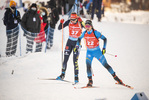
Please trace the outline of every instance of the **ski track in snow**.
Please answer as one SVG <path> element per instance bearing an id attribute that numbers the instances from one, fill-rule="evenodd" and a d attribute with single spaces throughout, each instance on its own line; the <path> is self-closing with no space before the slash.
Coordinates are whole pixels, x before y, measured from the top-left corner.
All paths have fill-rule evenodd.
<path id="1" fill-rule="evenodd" d="M 101 23 L 97 22 L 96 15 L 93 23 L 94 28 L 103 33 L 107 38 L 107 53 L 111 53 L 119 56 L 116 58 L 106 54 L 105 55 L 109 64 L 110 64 L 120 79 L 121 78 L 123 82 L 134 87 L 134 89 L 132 90 L 122 86 L 116 85 L 114 80 L 104 67 L 95 59 L 93 60 L 92 65 L 93 70 L 94 74 L 93 81 L 95 86 L 99 86 L 101 88 L 81 89 L 74 89 L 74 87 L 71 83 L 67 83 L 59 81 L 44 80 L 40 80 L 37 78 L 53 78 L 58 76 L 61 72 L 61 31 L 55 30 L 54 37 L 54 46 L 51 50 L 47 50 L 47 53 L 42 52 L 40 53 L 34 53 L 21 57 L 12 57 L 8 58 L 4 57 L 0 58 L 0 100 L 61 100 L 129 100 L 133 97 L 135 93 L 144 92 L 149 99 L 149 80 L 148 76 L 149 70 L 149 53 L 148 55 L 149 47 L 148 45 L 149 41 L 148 39 L 149 35 L 149 25 L 145 24 L 133 24 L 114 22 L 104 19 Z M 87 79 L 85 59 L 86 53 L 85 51 L 81 51 L 78 63 L 79 63 L 79 76 L 80 84 L 77 86 L 85 86 L 88 81 Z M 0 20 L 0 26 L 1 24 L 0 30 L 1 34 L 0 35 L 0 52 L 3 56 L 4 54 L 6 43 L 6 36 L 5 27 L 3 24 L 2 20 Z M 72 53 L 69 59 L 65 79 L 74 82 L 74 70 L 72 58 Z M 68 36 L 68 28 L 65 28 L 64 33 L 65 34 L 64 39 L 64 47 Z M 22 44 L 26 44 L 26 39 L 22 35 Z M 22 53 L 26 52 L 25 51 L 25 45 L 22 46 Z M 101 48 L 103 42 L 101 39 L 100 44 Z M 3 15 L 4 11 L 0 11 L 0 14 Z M 81 49 L 85 49 L 84 45 Z M 17 51 L 17 55 L 19 55 L 19 51 Z M 83 46 L 85 41 L 82 41 Z M 23 13 L 21 10 L 21 16 Z M 83 19 L 84 22 L 87 19 Z M 21 36 L 23 33 L 21 30 Z M 0 18 L 2 19 L 2 15 Z M 57 25 L 58 27 L 59 21 Z"/>

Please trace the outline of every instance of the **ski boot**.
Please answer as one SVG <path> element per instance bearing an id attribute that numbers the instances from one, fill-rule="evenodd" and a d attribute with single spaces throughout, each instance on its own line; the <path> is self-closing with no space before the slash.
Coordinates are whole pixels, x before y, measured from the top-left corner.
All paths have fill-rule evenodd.
<path id="1" fill-rule="evenodd" d="M 89 79 L 89 81 L 87 85 L 87 87 L 92 87 L 93 82 L 92 79 Z"/>
<path id="2" fill-rule="evenodd" d="M 56 80 L 63 80 L 65 76 L 66 75 L 62 73 L 61 75 L 56 78 Z"/>
<path id="3" fill-rule="evenodd" d="M 78 77 L 75 77 L 75 83 L 76 85 L 79 81 Z"/>
<path id="4" fill-rule="evenodd" d="M 122 79 L 121 81 L 115 73 L 111 75 L 113 76 L 113 77 L 118 83 L 119 84 L 124 84 L 122 81 Z"/>

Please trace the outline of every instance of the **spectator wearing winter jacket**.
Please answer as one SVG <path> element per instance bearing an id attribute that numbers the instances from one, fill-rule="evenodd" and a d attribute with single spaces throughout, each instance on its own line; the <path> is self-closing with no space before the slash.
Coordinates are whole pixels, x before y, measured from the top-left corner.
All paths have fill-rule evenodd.
<path id="1" fill-rule="evenodd" d="M 34 39 L 36 37 L 37 33 L 38 33 L 40 32 L 41 22 L 39 14 L 37 12 L 37 5 L 34 3 L 33 3 L 28 11 L 23 15 L 21 23 L 22 27 L 24 31 L 24 35 L 26 36 L 27 40 L 27 45 L 26 47 L 27 53 L 30 52 L 32 52 L 33 49 Z M 37 49 L 37 44 L 36 47 Z"/>
<path id="2" fill-rule="evenodd" d="M 18 24 L 21 20 L 20 17 L 20 13 L 16 8 L 16 2 L 12 0 L 11 2 L 10 0 L 9 6 L 11 7 L 7 8 L 6 7 L 6 12 L 5 12 L 3 21 L 5 26 L 6 26 L 7 43 L 6 52 L 6 56 L 10 56 L 15 55 L 17 47 L 17 43 L 19 30 Z"/>
<path id="3" fill-rule="evenodd" d="M 50 49 L 53 45 L 53 39 L 55 27 L 59 19 L 59 15 L 58 10 L 56 7 L 56 5 L 55 0 L 50 0 L 48 3 L 48 8 L 50 12 L 49 11 L 50 22 L 49 26 L 50 24 L 50 28 L 48 32 L 50 33 L 47 33 L 48 39 L 47 49 Z"/>
<path id="4" fill-rule="evenodd" d="M 43 7 L 40 7 L 39 11 L 38 9 L 38 14 L 40 15 L 41 25 L 40 32 L 34 40 L 36 43 L 36 52 L 41 52 L 42 50 L 42 44 L 45 40 L 45 30 L 44 29 L 47 23 L 43 21 L 46 19 L 43 18 L 44 15 L 44 18 L 46 13 L 45 10 L 47 8 Z M 44 19 L 44 20 L 43 20 L 43 19 Z"/>
<path id="5" fill-rule="evenodd" d="M 28 11 L 23 15 L 21 24 L 24 29 L 30 32 L 35 33 L 39 33 L 40 31 L 40 23 L 41 23 L 39 15 L 37 12 L 37 5 L 34 3 L 33 3 L 30 8 L 29 11 Z"/>

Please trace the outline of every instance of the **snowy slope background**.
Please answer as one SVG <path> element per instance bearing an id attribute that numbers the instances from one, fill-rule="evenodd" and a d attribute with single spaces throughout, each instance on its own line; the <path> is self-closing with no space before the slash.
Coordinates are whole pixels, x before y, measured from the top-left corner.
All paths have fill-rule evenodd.
<path id="1" fill-rule="evenodd" d="M 2 57 L 0 59 L 0 100 L 54 100 L 129 100 L 133 97 L 135 93 L 144 92 L 149 99 L 149 80 L 148 76 L 149 70 L 149 45 L 148 47 L 149 41 L 149 31 L 148 18 L 149 12 L 138 11 L 140 12 L 135 12 L 129 13 L 129 17 L 133 14 L 137 19 L 137 24 L 129 19 L 128 14 L 123 14 L 107 12 L 105 13 L 106 18 L 103 19 L 101 23 L 97 22 L 96 16 L 93 21 L 94 25 L 94 28 L 102 32 L 102 34 L 106 36 L 108 40 L 107 45 L 107 52 L 119 56 L 116 58 L 112 56 L 105 54 L 108 62 L 113 68 L 118 76 L 122 79 L 124 83 L 129 84 L 135 88 L 132 90 L 121 86 L 115 85 L 115 82 L 111 76 L 103 66 L 95 59 L 93 61 L 92 66 L 94 74 L 93 81 L 94 79 L 94 86 L 98 86 L 101 88 L 85 89 L 74 89 L 73 83 L 67 83 L 59 81 L 41 80 L 37 78 L 54 78 L 61 74 L 61 32 L 56 28 L 54 36 L 54 45 L 52 49 L 47 51 L 47 53 L 42 52 L 40 53 L 33 53 L 25 56 L 25 52 L 26 40 L 21 29 L 20 30 L 22 49 L 22 56 L 20 57 L 19 45 L 17 51 L 18 57 L 8 57 L 10 58 Z M 85 56 L 86 56 L 85 47 L 83 46 L 79 59 L 79 76 L 80 82 L 77 86 L 84 86 L 88 83 L 86 71 Z M 3 57 L 5 55 L 6 39 L 6 35 L 5 27 L 1 19 L 0 21 L 0 53 Z M 74 82 L 74 72 L 72 54 L 68 62 L 68 66 L 65 79 Z M 64 32 L 65 36 L 64 41 L 64 46 L 66 42 L 68 35 L 68 28 L 65 28 Z M 125 19 L 123 22 L 115 20 L 115 15 L 117 18 L 121 18 Z M 0 11 L 0 19 L 3 17 L 4 11 Z M 23 15 L 22 9 L 18 9 L 21 11 L 21 15 Z M 137 16 L 140 13 L 145 16 Z M 102 48 L 102 39 L 100 42 Z M 83 19 L 84 22 L 87 19 Z M 84 44 L 83 40 L 81 44 Z M 12 75 L 12 70 L 14 72 Z"/>

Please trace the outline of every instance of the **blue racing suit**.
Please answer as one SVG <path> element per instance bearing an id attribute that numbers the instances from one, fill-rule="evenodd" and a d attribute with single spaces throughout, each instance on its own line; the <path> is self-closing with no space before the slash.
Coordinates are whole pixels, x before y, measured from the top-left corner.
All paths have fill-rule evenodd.
<path id="1" fill-rule="evenodd" d="M 110 65 L 108 64 L 106 59 L 104 55 L 103 55 L 101 50 L 99 46 L 98 46 L 94 48 L 88 48 L 87 46 L 86 59 L 87 73 L 88 78 L 91 78 L 92 76 L 91 66 L 93 58 L 96 57 L 94 58 L 98 59 L 98 62 L 99 60 L 101 64 L 108 70 L 111 75 L 115 73 Z M 81 39 L 85 37 L 85 34 L 91 34 L 93 31 L 95 36 L 99 41 L 99 38 L 103 40 L 104 42 L 103 48 L 106 49 L 106 45 L 107 41 L 106 37 L 99 32 L 93 29 L 90 31 L 84 31 L 81 35 L 78 40 L 77 45 L 79 45 L 81 41 Z"/>

